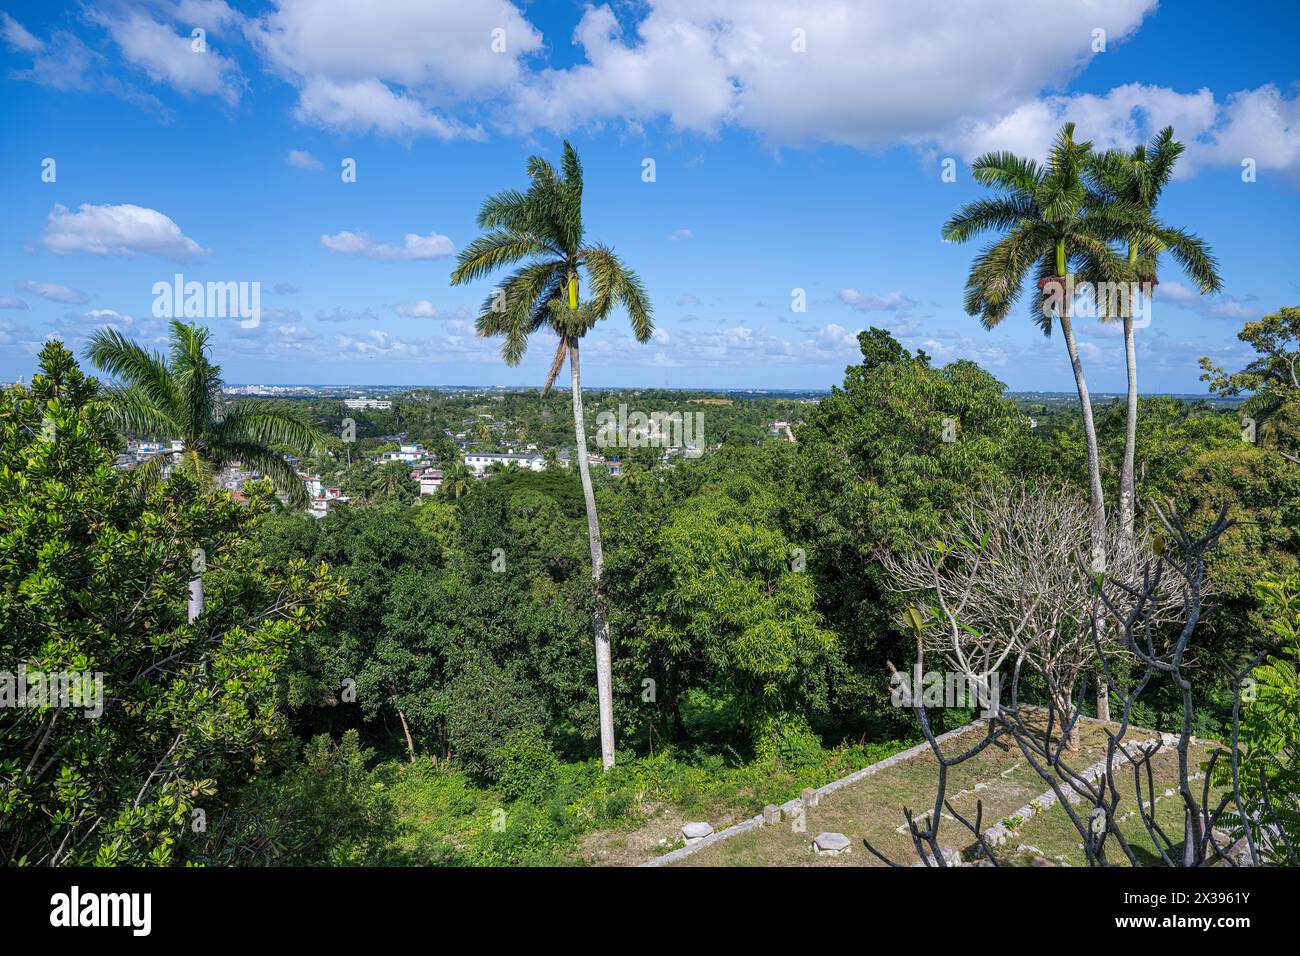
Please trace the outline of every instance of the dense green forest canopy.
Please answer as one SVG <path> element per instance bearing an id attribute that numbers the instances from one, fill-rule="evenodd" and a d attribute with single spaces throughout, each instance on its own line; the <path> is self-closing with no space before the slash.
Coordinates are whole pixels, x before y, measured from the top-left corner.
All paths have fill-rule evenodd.
<path id="1" fill-rule="evenodd" d="M 565 396 L 409 393 L 385 410 L 347 410 L 336 397 L 293 400 L 299 415 L 331 435 L 329 451 L 299 466 L 368 489 L 350 505 L 313 518 L 254 486 L 246 505 L 180 474 L 142 494 L 113 462 L 124 441 L 109 425 L 102 390 L 56 342 L 46 347 L 30 387 L 8 387 L 0 400 L 0 657 L 41 667 L 102 671 L 109 703 L 100 722 L 8 710 L 0 720 L 0 851 L 5 862 L 479 863 L 571 861 L 594 828 L 630 826 L 648 806 L 758 805 L 833 778 L 917 738 L 909 713 L 890 704 L 890 666 L 908 662 L 913 642 L 879 553 L 930 546 L 951 504 L 1000 483 L 1032 481 L 1082 488 L 1086 481 L 1077 403 L 1010 399 L 998 379 L 968 360 L 940 366 L 876 328 L 859 334 L 860 358 L 828 396 L 747 398 L 650 390 L 589 393 L 589 418 L 619 406 L 705 411 L 707 454 L 664 464 L 655 449 L 596 481 L 605 536 L 619 765 L 603 775 L 593 753 L 597 725 L 589 611 L 592 598 L 582 493 L 575 471 L 510 469 L 421 498 L 400 462 L 389 481 L 366 456 L 418 441 L 451 470 L 465 448 L 564 447 L 572 442 Z M 1270 385 L 1256 442 L 1244 440 L 1239 407 L 1163 397 L 1141 400 L 1137 473 L 1140 501 L 1172 501 L 1191 526 L 1208 524 L 1223 506 L 1237 522 L 1212 557 L 1213 607 L 1194 667 L 1200 733 L 1220 732 L 1231 708 L 1224 673 L 1277 637 L 1276 610 L 1294 599 L 1282 582 L 1300 570 L 1300 469 L 1293 461 L 1300 394 Z M 1096 403 L 1104 482 L 1117 481 L 1125 421 L 1122 403 Z M 205 553 L 207 607 L 187 622 L 184 592 L 195 548 Z M 1174 701 L 1152 698 L 1134 720 L 1158 728 L 1174 718 Z M 357 422 L 356 443 L 339 439 L 345 417 Z M 941 717 L 956 727 L 972 713 L 958 708 Z M 770 426 L 789 421 L 795 442 Z"/>

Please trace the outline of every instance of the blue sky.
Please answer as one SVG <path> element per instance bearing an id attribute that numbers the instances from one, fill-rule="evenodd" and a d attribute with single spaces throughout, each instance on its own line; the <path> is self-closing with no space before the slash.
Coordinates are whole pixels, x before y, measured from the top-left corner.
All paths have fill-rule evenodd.
<path id="1" fill-rule="evenodd" d="M 1202 392 L 1196 358 L 1204 353 L 1233 368 L 1245 360 L 1234 334 L 1243 322 L 1300 300 L 1296 220 L 1300 207 L 1300 104 L 1295 66 L 1300 23 L 1294 4 L 1132 0 L 865 3 L 680 0 L 628 3 L 285 0 L 249 4 L 193 0 L 71 5 L 0 1 L 0 129 L 5 147 L 0 153 L 0 380 L 29 376 L 41 341 L 56 336 L 80 349 L 88 331 L 107 323 L 157 345 L 165 323 L 153 316 L 154 284 L 181 272 L 187 281 L 260 282 L 262 319 L 255 329 L 213 317 L 215 355 L 230 382 L 450 384 L 538 384 L 553 345 L 542 338 L 515 369 L 473 333 L 473 313 L 494 283 L 449 287 L 454 254 L 475 236 L 474 213 L 487 193 L 525 184 L 524 163 L 533 152 L 555 159 L 566 136 L 584 158 L 588 236 L 611 244 L 644 279 L 656 308 L 656 339 L 638 346 L 616 313 L 585 340 L 584 381 L 596 385 L 828 388 L 856 358 L 855 331 L 876 324 L 944 362 L 971 357 L 1015 389 L 1074 390 L 1061 339 L 1044 339 L 1021 310 L 992 332 L 961 311 L 962 282 L 978 244 L 943 244 L 939 227 L 959 204 L 983 191 L 970 181 L 967 162 L 990 148 L 1040 155 L 1066 118 L 1100 146 L 1130 146 L 1169 122 L 1188 147 L 1160 214 L 1208 239 L 1222 262 L 1224 293 L 1200 297 L 1170 263 L 1146 328 L 1137 332 L 1142 391 Z M 1122 390 L 1124 359 L 1115 329 L 1080 321 L 1081 351 L 1093 390 Z M 793 290 L 806 290 L 806 312 L 791 311 Z M 341 181 L 343 160 L 355 160 L 356 182 Z M 955 160 L 956 182 L 942 181 L 943 160 Z M 654 182 L 643 181 L 644 160 L 654 160 Z"/>

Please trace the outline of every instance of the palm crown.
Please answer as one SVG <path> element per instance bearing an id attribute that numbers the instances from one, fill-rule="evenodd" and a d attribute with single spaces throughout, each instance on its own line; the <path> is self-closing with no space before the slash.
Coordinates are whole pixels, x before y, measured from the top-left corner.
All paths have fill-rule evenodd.
<path id="1" fill-rule="evenodd" d="M 615 304 L 626 308 L 637 341 L 646 342 L 653 333 L 652 310 L 640 277 L 626 267 L 610 247 L 598 243 L 585 245 L 582 212 L 583 173 L 576 151 L 565 141 L 561 173 L 543 158 L 534 155 L 528 162 L 529 187 L 526 192 L 504 190 L 484 200 L 476 222 L 486 232 L 471 242 L 460 254 L 450 281 L 459 285 L 486 276 L 498 268 L 525 261 L 483 304 L 475 325 L 480 336 L 503 336 L 502 354 L 509 365 L 518 364 L 526 349 L 529 335 L 545 326 L 553 330 L 561 339 L 544 391 L 549 388 L 563 362 L 569 338 L 580 338 L 597 321 L 606 318 Z M 579 308 L 579 273 L 584 270 L 590 283 L 591 299 Z"/>
<path id="2" fill-rule="evenodd" d="M 306 503 L 306 489 L 278 448 L 300 455 L 319 453 L 325 446 L 320 430 L 280 404 L 261 399 L 222 400 L 220 369 L 208 360 L 208 329 L 172 320 L 169 356 L 148 350 L 112 329 L 101 329 L 92 334 L 86 354 L 96 366 L 119 381 L 108 390 L 113 416 L 119 426 L 134 433 L 178 437 L 183 440 L 182 467 L 202 480 L 210 480 L 216 468 L 238 461 L 263 473 L 296 504 Z M 155 479 L 165 456 L 158 456 L 140 472 L 144 480 Z"/>
<path id="3" fill-rule="evenodd" d="M 1127 237 L 1129 261 L 1140 279 L 1149 281 L 1157 278 L 1158 256 L 1167 250 L 1197 284 L 1202 295 L 1217 292 L 1222 287 L 1216 260 L 1207 244 L 1197 236 L 1182 229 L 1166 226 L 1155 217 L 1155 209 L 1162 191 L 1171 178 L 1175 162 L 1184 150 L 1183 144 L 1173 139 L 1173 127 L 1165 127 L 1146 145 L 1138 144 L 1131 153 L 1109 150 L 1092 158 L 1088 165 L 1088 176 L 1099 199 L 1103 202 L 1121 206 L 1134 218 L 1134 227 Z"/>
<path id="4" fill-rule="evenodd" d="M 963 242 L 991 229 L 1003 232 L 1001 237 L 983 250 L 974 261 L 966 284 L 965 307 L 969 314 L 979 316 L 987 329 L 999 325 L 1019 298 L 1024 277 L 1032 267 L 1039 281 L 1073 271 L 1091 279 L 1127 277 L 1126 264 L 1116 255 L 1111 243 L 1139 228 L 1139 219 L 1125 204 L 1107 203 L 1089 187 L 1084 175 L 1092 143 L 1074 141 L 1074 124 L 1065 124 L 1054 143 L 1046 166 L 1008 152 L 990 152 L 972 163 L 973 179 L 998 191 L 994 197 L 974 200 L 963 205 L 945 224 L 943 234 L 948 241 Z M 1051 330 L 1051 313 L 1035 300 L 1032 317 L 1047 335 Z"/>

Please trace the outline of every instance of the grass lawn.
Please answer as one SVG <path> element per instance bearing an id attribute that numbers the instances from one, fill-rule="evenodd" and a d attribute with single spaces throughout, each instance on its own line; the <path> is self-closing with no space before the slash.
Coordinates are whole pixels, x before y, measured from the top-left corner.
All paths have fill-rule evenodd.
<path id="1" fill-rule="evenodd" d="M 716 754 L 666 752 L 622 760 L 610 773 L 602 773 L 598 760 L 563 764 L 551 789 L 539 798 L 508 801 L 496 790 L 450 766 L 437 768 L 393 762 L 385 768 L 386 786 L 393 799 L 400 826 L 394 848 L 408 862 L 427 865 L 637 865 L 681 845 L 680 828 L 687 821 L 709 820 L 717 829 L 757 814 L 766 803 L 782 803 L 797 796 L 804 787 L 819 787 L 907 748 L 908 741 L 882 741 L 815 751 L 795 765 L 774 766 L 770 761 L 745 761 Z"/>
<path id="2" fill-rule="evenodd" d="M 1012 848 L 1013 842 L 1026 849 L 1006 856 L 1008 862 L 1019 865 L 1029 864 L 1039 852 L 1058 865 L 1087 866 L 1078 832 L 1061 806 L 1054 806 L 1022 824 L 1015 841 L 1009 840 L 1006 848 Z M 1183 803 L 1177 792 L 1177 751 L 1166 746 L 1151 759 L 1155 787 L 1155 818 L 1163 832 L 1177 844 L 1175 859 L 1180 858 L 1184 820 Z M 1122 796 L 1118 808 L 1120 829 L 1141 865 L 1163 865 L 1138 811 L 1133 767 L 1125 764 L 1117 775 L 1116 786 Z M 1112 840 L 1107 845 L 1108 860 L 1113 865 L 1130 866 L 1128 859 Z M 1211 746 L 1193 746 L 1190 757 L 1193 767 L 1197 768 L 1207 759 Z M 1203 780 L 1198 769 L 1194 769 L 1193 791 L 1199 797 Z M 1142 771 L 1143 795 L 1148 799 L 1146 773 Z M 1211 795 L 1221 793 L 1220 788 L 1211 787 Z"/>
<path id="3" fill-rule="evenodd" d="M 933 807 L 937 766 L 929 750 L 822 797 L 819 805 L 806 811 L 805 832 L 795 832 L 789 819 L 777 826 L 759 828 L 711 845 L 673 864 L 692 866 L 884 866 L 863 845 L 864 838 L 892 860 L 908 865 L 917 861 L 901 808 L 908 805 L 918 817 Z M 1008 817 L 1050 788 L 1013 745 L 1009 751 L 990 746 L 977 756 L 949 770 L 948 799 L 962 815 L 973 822 L 977 803 L 982 801 L 985 827 Z M 1055 807 L 1021 823 L 1002 849 L 1018 862 L 1026 862 L 1039 853 L 1055 862 L 1083 865 L 1078 836 L 1061 807 Z M 1105 734 L 1098 725 L 1088 724 L 1080 730 L 1080 749 L 1066 757 L 1078 771 L 1105 757 Z M 850 838 L 851 854 L 820 858 L 810 851 L 810 841 L 822 831 L 841 832 Z M 970 832 L 945 812 L 940 831 L 940 844 L 966 850 L 975 844 Z M 1153 766 L 1157 773 L 1157 796 L 1172 784 L 1176 755 L 1161 753 Z M 1121 824 L 1127 837 L 1145 853 L 1153 853 L 1140 820 L 1136 815 Z M 1131 770 L 1125 767 L 1121 781 L 1121 815 L 1135 808 Z M 979 741 L 982 731 L 972 731 L 944 744 L 944 752 L 953 756 Z M 1157 802 L 1158 818 L 1181 827 L 1181 813 L 1174 798 Z M 1129 742 L 1146 738 L 1130 733 Z M 1017 853 L 1018 845 L 1036 848 Z M 1204 759 L 1201 747 L 1197 759 Z"/>

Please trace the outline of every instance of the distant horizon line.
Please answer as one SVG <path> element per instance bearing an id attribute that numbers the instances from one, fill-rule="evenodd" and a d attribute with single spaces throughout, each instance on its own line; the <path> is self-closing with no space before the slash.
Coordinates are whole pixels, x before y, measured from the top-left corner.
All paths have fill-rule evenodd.
<path id="1" fill-rule="evenodd" d="M 301 383 L 255 382 L 239 383 L 225 382 L 223 389 L 255 387 L 346 390 L 363 391 L 369 389 L 393 392 L 425 390 L 492 390 L 504 392 L 520 392 L 539 391 L 536 385 L 467 384 L 413 385 Z M 617 386 L 597 385 L 584 385 L 584 391 L 628 391 L 643 390 L 689 392 L 746 392 L 784 394 L 831 394 L 831 388 L 783 388 L 740 386 L 667 386 L 629 384 Z M 1139 391 L 1139 397 L 1172 397 L 1229 400 L 1239 396 L 1225 397 L 1207 393 L 1164 391 Z M 1030 395 L 1059 396 L 1078 399 L 1075 391 L 1032 389 L 1006 389 L 1003 395 Z M 1127 397 L 1125 392 L 1091 391 L 1091 397 Z M 563 386 L 557 382 L 552 387 L 552 391 L 568 391 L 572 386 Z"/>
<path id="2" fill-rule="evenodd" d="M 334 390 L 360 393 L 367 390 L 382 391 L 389 394 L 422 390 L 435 391 L 454 391 L 483 390 L 503 392 L 538 392 L 536 385 L 466 384 L 415 385 L 302 383 L 263 382 L 224 382 L 223 390 L 257 388 Z M 587 392 L 608 391 L 621 392 L 642 390 L 715 393 L 740 392 L 780 395 L 814 394 L 829 395 L 832 388 L 782 388 L 739 386 L 662 386 L 642 385 L 589 385 L 584 387 Z M 1244 401 L 1251 396 L 1219 396 L 1209 393 L 1162 391 L 1139 391 L 1139 397 L 1166 397 L 1232 401 Z M 1050 397 L 1060 397 L 1077 400 L 1078 395 L 1073 391 L 1032 389 L 1005 389 L 1003 396 L 1040 395 Z M 1091 391 L 1091 398 L 1126 398 L 1126 392 Z M 7 382 L 0 382 L 0 388 L 27 383 L 27 376 Z M 553 385 L 552 391 L 570 391 L 572 386 L 563 386 L 558 382 Z M 372 396 L 357 394 L 346 397 L 363 398 Z"/>

